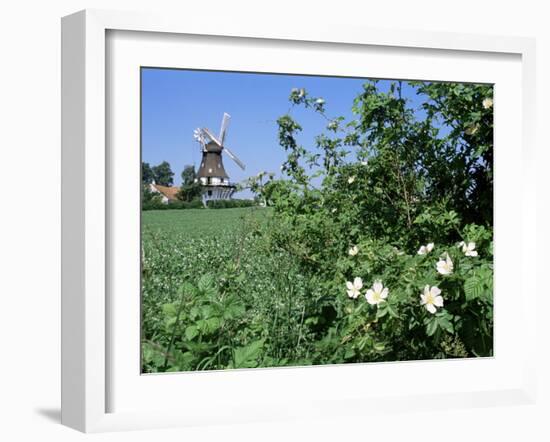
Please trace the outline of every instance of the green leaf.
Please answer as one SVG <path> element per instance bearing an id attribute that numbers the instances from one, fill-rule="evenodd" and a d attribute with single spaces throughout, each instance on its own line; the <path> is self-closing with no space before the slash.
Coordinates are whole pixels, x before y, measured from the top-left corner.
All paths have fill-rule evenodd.
<path id="1" fill-rule="evenodd" d="M 352 348 L 347 348 L 344 354 L 344 359 L 350 359 L 354 357 L 355 355 L 355 350 Z"/>
<path id="2" fill-rule="evenodd" d="M 198 289 L 203 293 L 208 294 L 212 294 L 214 291 L 214 279 L 212 275 L 210 274 L 205 274 L 199 279 L 198 284 Z"/>
<path id="3" fill-rule="evenodd" d="M 142 348 L 143 361 L 152 365 L 157 368 L 162 366 L 164 363 L 165 356 L 163 352 L 154 346 L 148 343 L 143 343 Z"/>
<path id="4" fill-rule="evenodd" d="M 464 289 L 467 301 L 471 301 L 475 299 L 479 298 L 483 290 L 483 285 L 478 277 L 474 275 L 466 280 L 464 284 Z"/>
<path id="5" fill-rule="evenodd" d="M 199 333 L 197 326 L 193 325 L 189 326 L 185 329 L 185 335 L 186 339 L 191 340 L 196 337 Z"/>
<path id="6" fill-rule="evenodd" d="M 194 295 L 196 291 L 196 289 L 194 285 L 189 282 L 185 282 L 180 286 L 179 290 L 180 294 Z"/>
<path id="7" fill-rule="evenodd" d="M 381 318 L 385 316 L 388 312 L 387 303 L 385 301 L 378 305 L 378 306 L 376 314 L 376 318 Z"/>
<path id="8" fill-rule="evenodd" d="M 211 317 L 211 318 L 200 320 L 196 322 L 196 325 L 199 331 L 205 334 L 210 334 L 214 332 L 220 327 L 221 323 L 221 322 L 220 318 L 216 317 Z"/>
<path id="9" fill-rule="evenodd" d="M 389 304 L 388 303 L 387 309 L 390 316 L 394 318 L 399 318 L 399 316 L 395 309 Z"/>
<path id="10" fill-rule="evenodd" d="M 437 322 L 440 327 L 450 333 L 454 333 L 454 329 L 453 325 L 446 316 L 442 316 L 437 318 Z"/>
<path id="11" fill-rule="evenodd" d="M 257 366 L 257 361 L 260 355 L 264 342 L 264 340 L 257 340 L 246 346 L 237 348 L 234 351 L 234 355 L 233 368 L 252 368 Z"/>
<path id="12" fill-rule="evenodd" d="M 428 336 L 432 336 L 436 331 L 438 326 L 438 322 L 437 322 L 436 318 L 431 318 L 429 322 L 427 323 L 426 328 L 426 333 Z"/>
<path id="13" fill-rule="evenodd" d="M 492 276 L 492 269 L 487 267 L 482 267 L 473 275 L 466 280 L 464 284 L 464 290 L 467 302 L 476 299 L 481 299 L 490 302 L 492 298 L 492 287 L 493 283 Z"/>
<path id="14" fill-rule="evenodd" d="M 238 302 L 233 302 L 224 307 L 223 314 L 223 318 L 227 320 L 233 319 L 238 317 L 242 315 L 245 311 L 245 306 L 242 304 Z"/>
<path id="15" fill-rule="evenodd" d="M 177 308 L 175 303 L 170 303 L 162 305 L 162 308 L 164 315 L 168 317 L 176 316 L 177 314 Z"/>

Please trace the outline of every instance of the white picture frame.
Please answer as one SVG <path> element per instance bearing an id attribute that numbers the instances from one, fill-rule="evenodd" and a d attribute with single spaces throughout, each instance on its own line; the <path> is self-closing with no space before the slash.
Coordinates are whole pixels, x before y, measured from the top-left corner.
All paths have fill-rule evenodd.
<path id="1" fill-rule="evenodd" d="M 113 215 L 111 173 L 116 164 L 109 151 L 112 134 L 106 132 L 106 123 L 112 116 L 108 105 L 109 83 L 108 56 L 116 56 L 117 52 L 109 52 L 107 38 L 109 32 L 140 32 L 143 38 L 169 36 L 171 40 L 198 36 L 246 40 L 261 45 L 264 41 L 275 47 L 301 49 L 318 45 L 330 45 L 333 51 L 372 48 L 381 53 L 399 48 L 401 58 L 409 51 L 424 50 L 435 59 L 451 54 L 469 57 L 483 65 L 484 58 L 499 55 L 513 59 L 519 70 L 514 78 L 520 89 L 512 102 L 521 106 L 521 127 L 512 128 L 520 146 L 508 158 L 511 167 L 514 154 L 522 169 L 522 185 L 510 190 L 523 207 L 515 223 L 509 223 L 506 232 L 519 235 L 523 293 L 536 293 L 536 279 L 530 277 L 527 257 L 535 254 L 536 191 L 534 168 L 534 146 L 535 47 L 532 39 L 407 31 L 394 32 L 363 28 L 301 26 L 295 29 L 290 25 L 274 24 L 270 29 L 245 20 L 239 23 L 181 21 L 175 18 L 133 13 L 87 10 L 62 18 L 62 380 L 62 423 L 85 432 L 258 421 L 335 414 L 364 414 L 373 409 L 391 411 L 413 409 L 447 408 L 489 405 L 533 403 L 536 391 L 534 342 L 536 324 L 520 313 L 514 320 L 522 332 L 523 351 L 517 354 L 514 363 L 508 358 L 498 370 L 510 368 L 512 375 L 483 389 L 482 383 L 467 387 L 469 374 L 460 390 L 449 391 L 437 386 L 424 394 L 406 388 L 405 377 L 401 386 L 387 392 L 368 393 L 360 389 L 353 394 L 331 392 L 326 398 L 316 397 L 303 403 L 281 397 L 271 403 L 261 401 L 261 394 L 276 396 L 278 387 L 285 381 L 313 389 L 307 382 L 312 373 L 323 373 L 324 381 L 335 378 L 345 370 L 345 378 L 353 379 L 369 370 L 392 372 L 398 379 L 405 370 L 412 376 L 435 369 L 449 374 L 463 372 L 469 364 L 476 364 L 475 369 L 490 373 L 499 361 L 498 352 L 493 361 L 432 361 L 428 363 L 362 364 L 346 367 L 339 366 L 264 370 L 238 370 L 227 373 L 195 373 L 185 379 L 186 387 L 196 384 L 206 389 L 211 382 L 234 399 L 230 403 L 220 396 L 201 404 L 195 391 L 195 403 L 177 408 L 169 399 L 166 407 L 113 407 L 109 396 L 118 385 L 111 381 L 125 376 L 113 376 L 114 347 L 111 338 L 118 322 L 125 320 L 111 310 L 109 270 L 110 246 L 119 230 L 110 227 Z M 179 374 L 150 376 L 149 386 L 167 399 Z M 515 289 L 499 283 L 497 278 L 495 291 L 503 296 Z M 234 384 L 251 393 L 236 398 L 229 385 Z M 523 312 L 529 304 L 524 295 L 518 303 Z M 501 331 L 501 336 L 512 336 L 507 324 Z M 495 255 L 509 253 L 495 245 Z M 128 383 L 123 395 L 138 385 Z M 137 379 L 140 373 L 121 373 Z M 509 316 L 509 311 L 502 307 L 501 314 Z M 128 396 L 127 403 L 136 399 Z"/>

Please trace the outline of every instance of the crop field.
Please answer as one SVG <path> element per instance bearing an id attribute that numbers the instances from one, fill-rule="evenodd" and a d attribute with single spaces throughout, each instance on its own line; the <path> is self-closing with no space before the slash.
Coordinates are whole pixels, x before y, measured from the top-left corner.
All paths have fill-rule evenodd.
<path id="1" fill-rule="evenodd" d="M 266 253 L 258 232 L 267 227 L 270 209 L 256 208 L 236 208 L 238 209 L 149 211 L 143 213 L 142 223 L 143 251 L 142 278 L 142 359 L 144 372 L 175 371 L 215 368 L 250 367 L 261 365 L 286 365 L 289 361 L 282 354 L 299 354 L 300 334 L 300 315 L 303 310 L 303 291 L 299 293 L 301 277 L 289 258 L 282 253 L 275 256 Z M 272 355 L 259 358 L 267 346 L 265 338 L 270 335 Z M 284 299 L 279 298 L 276 294 L 284 294 Z"/>
<path id="2" fill-rule="evenodd" d="M 259 219 L 265 218 L 266 213 L 266 209 L 256 208 L 232 208 L 215 211 L 206 211 L 201 209 L 144 211 L 142 217 L 143 228 L 145 235 L 154 234 L 184 235 L 186 239 L 193 238 L 202 238 L 218 234 L 223 236 L 225 232 L 234 232 L 248 217 Z"/>

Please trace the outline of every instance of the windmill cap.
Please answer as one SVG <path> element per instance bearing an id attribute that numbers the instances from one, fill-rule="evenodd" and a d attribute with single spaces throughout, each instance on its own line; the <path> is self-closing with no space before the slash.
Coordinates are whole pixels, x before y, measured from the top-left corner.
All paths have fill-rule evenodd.
<path id="1" fill-rule="evenodd" d="M 218 144 L 212 141 L 210 141 L 210 142 L 206 144 L 206 149 L 208 152 L 217 153 L 221 153 L 222 149 Z"/>

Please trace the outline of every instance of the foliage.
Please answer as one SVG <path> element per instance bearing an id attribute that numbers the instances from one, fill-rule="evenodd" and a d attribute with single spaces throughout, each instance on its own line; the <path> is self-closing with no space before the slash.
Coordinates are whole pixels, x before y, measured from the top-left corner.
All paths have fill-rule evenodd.
<path id="1" fill-rule="evenodd" d="M 149 184 L 144 182 L 142 185 L 142 190 L 141 195 L 142 201 L 141 205 L 143 210 L 162 209 L 165 205 L 162 201 L 162 197 L 157 193 L 152 191 Z"/>
<path id="2" fill-rule="evenodd" d="M 230 208 L 249 207 L 256 206 L 257 204 L 255 200 L 249 199 L 229 199 L 225 200 L 209 200 L 206 207 L 214 209 Z"/>
<path id="3" fill-rule="evenodd" d="M 173 186 L 173 178 L 174 174 L 171 169 L 170 165 L 167 161 L 163 161 L 163 162 L 156 166 L 152 167 L 153 176 L 155 183 L 160 185 L 167 186 Z"/>
<path id="4" fill-rule="evenodd" d="M 296 286 L 296 281 L 303 281 L 296 268 L 290 268 L 287 260 L 267 255 L 258 236 L 268 217 L 267 209 L 240 208 L 221 211 L 224 223 L 214 220 L 208 210 L 151 212 L 143 213 L 142 310 L 143 348 L 143 369 L 148 372 L 230 368 L 246 368 L 269 365 L 286 365 L 282 354 L 301 354 L 294 346 L 300 339 L 300 324 L 292 324 L 292 318 L 298 314 L 307 291 Z M 285 298 L 265 296 L 269 293 L 280 293 Z M 277 275 L 286 275 L 284 280 L 275 282 Z M 289 301 L 295 304 L 289 308 Z"/>
<path id="5" fill-rule="evenodd" d="M 154 175 L 150 165 L 148 164 L 150 163 L 142 162 L 142 169 L 141 173 L 142 181 L 143 184 L 148 184 L 152 183 L 154 179 Z"/>
<path id="6" fill-rule="evenodd" d="M 179 199 L 186 202 L 190 202 L 196 200 L 200 200 L 201 192 L 201 186 L 197 179 L 196 171 L 193 165 L 186 165 L 183 170 L 181 174 L 182 182 L 178 196 Z"/>
<path id="7" fill-rule="evenodd" d="M 324 98 L 310 96 L 304 89 L 294 89 L 289 97 L 292 104 L 314 112 L 326 123 L 326 130 L 305 147 L 298 140 L 302 127 L 289 112 L 278 119 L 279 144 L 286 152 L 282 179 L 269 174 L 254 178 L 248 185 L 268 208 L 226 209 L 221 217 L 212 217 L 209 210 L 183 212 L 161 222 L 167 212 L 144 213 L 143 260 L 143 367 L 146 372 L 190 370 L 487 356 L 493 355 L 492 86 L 484 85 L 395 81 L 385 88 L 376 81 L 367 81 L 353 103 L 353 120 L 329 116 Z M 414 91 L 421 105 L 414 109 L 403 91 Z"/>
<path id="8" fill-rule="evenodd" d="M 152 193 L 149 189 L 145 189 L 142 195 L 146 195 L 146 191 L 147 192 L 151 193 L 153 197 L 151 200 L 145 200 L 146 196 L 143 196 L 142 211 L 157 210 L 187 209 L 201 209 L 204 207 L 201 200 L 194 200 L 189 202 L 185 201 L 175 200 L 164 203 L 158 193 Z"/>
<path id="9" fill-rule="evenodd" d="M 337 321 L 321 330 L 318 363 L 342 353 L 346 361 L 391 360 L 443 357 L 457 355 L 491 355 L 492 349 L 492 86 L 442 83 L 392 83 L 386 91 L 379 90 L 377 81 L 368 81 L 352 106 L 356 119 L 346 123 L 342 117 L 328 118 L 324 100 L 309 96 L 305 90 L 294 90 L 290 97 L 291 102 L 311 109 L 327 121 L 327 133 L 317 137 L 313 148 L 308 149 L 298 144 L 296 135 L 302 128 L 288 113 L 279 119 L 279 142 L 288 153 L 283 169 L 289 178 L 272 182 L 264 192 L 274 210 L 275 221 L 269 235 L 273 248 L 286 250 L 300 260 L 302 269 L 322 281 L 324 293 L 333 293 Z M 344 284 L 359 276 L 368 286 L 380 279 L 389 290 L 388 299 L 373 307 L 362 301 L 342 298 Z M 418 304 L 425 285 L 441 289 L 444 305 L 433 314 Z M 403 87 L 414 88 L 423 103 L 421 109 L 413 109 L 403 95 Z M 436 262 L 448 255 L 454 266 L 452 273 L 444 276 L 436 271 Z M 459 245 L 460 241 L 473 242 L 476 256 L 468 256 Z M 420 246 L 434 242 L 436 247 L 427 254 L 417 255 Z M 309 312 L 316 322 L 322 312 Z M 314 179 L 321 179 L 321 186 L 314 185 Z M 352 256 L 346 251 L 355 248 Z"/>

